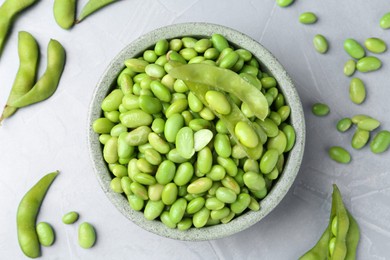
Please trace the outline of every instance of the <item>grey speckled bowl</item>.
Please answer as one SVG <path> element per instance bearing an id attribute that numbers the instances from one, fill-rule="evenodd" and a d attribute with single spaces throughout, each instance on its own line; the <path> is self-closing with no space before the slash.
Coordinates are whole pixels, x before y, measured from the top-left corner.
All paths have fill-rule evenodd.
<path id="1" fill-rule="evenodd" d="M 173 239 L 196 241 L 215 239 L 228 236 L 243 230 L 253 225 L 262 219 L 276 207 L 288 191 L 295 179 L 301 164 L 303 154 L 305 138 L 305 128 L 303 111 L 299 97 L 288 74 L 274 56 L 260 44 L 248 36 L 229 28 L 218 25 L 205 23 L 187 23 L 183 24 L 177 24 L 157 29 L 144 35 L 124 48 L 113 60 L 104 73 L 95 90 L 90 107 L 88 123 L 88 138 L 90 151 L 96 175 L 104 192 L 121 213 L 139 226 L 153 233 Z M 95 119 L 101 116 L 100 104 L 113 85 L 119 73 L 124 67 L 124 60 L 138 55 L 155 44 L 158 40 L 164 38 L 168 39 L 186 36 L 209 37 L 215 32 L 224 35 L 231 43 L 251 51 L 261 64 L 262 70 L 272 74 L 276 79 L 282 92 L 291 108 L 291 123 L 296 131 L 296 144 L 289 154 L 283 172 L 269 193 L 261 202 L 261 209 L 256 212 L 250 211 L 234 219 L 229 223 L 198 229 L 194 228 L 184 231 L 168 228 L 159 221 L 149 221 L 144 218 L 143 213 L 132 210 L 129 206 L 127 200 L 124 196 L 111 191 L 110 186 L 111 177 L 102 155 L 102 147 L 98 139 L 98 135 L 94 133 L 91 126 Z"/>

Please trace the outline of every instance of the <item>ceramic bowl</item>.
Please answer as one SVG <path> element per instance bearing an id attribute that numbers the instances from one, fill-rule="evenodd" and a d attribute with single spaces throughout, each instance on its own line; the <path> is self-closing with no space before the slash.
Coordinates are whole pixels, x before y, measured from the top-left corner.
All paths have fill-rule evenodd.
<path id="1" fill-rule="evenodd" d="M 89 111 L 88 128 L 88 138 L 89 148 L 96 176 L 105 194 L 121 213 L 134 223 L 146 230 L 159 235 L 173 239 L 195 241 L 222 238 L 244 230 L 248 228 L 261 220 L 275 208 L 286 194 L 295 180 L 300 167 L 304 149 L 305 133 L 304 115 L 299 97 L 292 81 L 283 67 L 269 51 L 256 41 L 244 34 L 233 29 L 218 25 L 206 23 L 185 23 L 163 27 L 147 33 L 125 47 L 112 61 L 102 76 L 95 89 Z M 268 194 L 261 202 L 261 209 L 257 211 L 249 211 L 227 223 L 198 229 L 194 228 L 184 231 L 169 228 L 159 221 L 149 221 L 145 219 L 142 212 L 138 212 L 131 209 L 125 196 L 114 192 L 110 188 L 111 176 L 102 155 L 102 147 L 98 139 L 98 134 L 94 133 L 91 126 L 95 119 L 101 117 L 102 113 L 100 106 L 102 101 L 115 84 L 117 76 L 124 67 L 124 60 L 139 55 L 152 46 L 160 39 L 166 39 L 179 38 L 184 36 L 203 37 L 209 37 L 215 33 L 223 34 L 233 45 L 249 50 L 260 62 L 262 71 L 272 74 L 276 79 L 279 85 L 279 89 L 284 95 L 286 101 L 291 108 L 290 122 L 296 132 L 296 142 L 294 148 L 290 151 L 285 163 L 284 169 Z"/>

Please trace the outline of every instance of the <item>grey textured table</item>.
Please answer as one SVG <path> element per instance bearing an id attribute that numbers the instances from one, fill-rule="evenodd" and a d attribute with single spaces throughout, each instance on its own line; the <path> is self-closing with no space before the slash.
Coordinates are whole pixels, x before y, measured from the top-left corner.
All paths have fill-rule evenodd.
<path id="1" fill-rule="evenodd" d="M 17 44 L 17 31 L 25 30 L 33 34 L 39 42 L 42 54 L 40 74 L 46 66 L 46 47 L 50 37 L 59 40 L 67 50 L 67 64 L 57 92 L 49 100 L 19 111 L 0 128 L 0 224 L 0 259 L 25 259 L 17 244 L 15 217 L 18 203 L 26 191 L 45 173 L 58 169 L 62 172 L 53 185 L 40 211 L 39 220 L 49 222 L 55 227 L 57 238 L 53 247 L 43 248 L 43 259 L 288 259 L 296 259 L 316 242 L 327 224 L 330 204 L 331 184 L 337 183 L 343 195 L 345 203 L 357 220 L 361 229 L 361 239 L 358 250 L 358 259 L 390 259 L 390 151 L 380 155 L 373 155 L 367 147 L 357 152 L 349 146 L 353 131 L 342 134 L 336 131 L 335 124 L 342 117 L 365 113 L 379 119 L 382 123 L 381 129 L 390 129 L 389 51 L 378 56 L 384 62 L 381 71 L 356 75 L 366 82 L 368 95 L 363 105 L 355 105 L 349 100 L 348 91 L 349 79 L 342 74 L 344 62 L 349 58 L 341 46 L 345 38 L 352 37 L 362 42 L 369 37 L 380 37 L 390 44 L 390 30 L 386 31 L 379 28 L 379 18 L 390 9 L 388 1 L 343 0 L 311 1 L 298 0 L 289 8 L 279 8 L 273 0 L 255 1 L 213 1 L 199 0 L 177 1 L 172 0 L 148 1 L 127 0 L 118 2 L 95 14 L 69 31 L 63 30 L 55 24 L 52 12 L 52 1 L 41 1 L 20 16 L 16 21 L 0 60 L 0 106 L 4 106 L 18 67 Z M 307 143 L 302 167 L 293 186 L 280 205 L 263 220 L 249 229 L 225 239 L 196 243 L 171 240 L 146 232 L 123 217 L 103 194 L 93 173 L 86 142 L 88 106 L 96 83 L 110 61 L 123 47 L 141 35 L 153 29 L 169 24 L 192 21 L 211 22 L 231 27 L 251 36 L 270 50 L 284 66 L 294 81 L 303 103 L 307 128 Z M 61 223 L 61 216 L 70 209 L 81 213 L 80 221 L 89 221 L 96 227 L 98 234 L 97 245 L 88 251 L 77 246 L 77 225 L 66 226 Z M 342 145 L 352 152 L 353 161 L 348 165 L 341 165 L 329 160 L 326 149 L 333 145 Z M 330 51 L 325 55 L 316 53 L 312 45 L 312 37 L 318 33 L 325 35 L 330 40 Z M 330 115 L 324 118 L 314 117 L 309 108 L 316 102 L 327 102 L 332 109 Z M 319 17 L 318 24 L 307 26 L 298 23 L 298 15 L 305 11 L 314 11 Z M 79 8 L 87 1 L 81 0 Z"/>

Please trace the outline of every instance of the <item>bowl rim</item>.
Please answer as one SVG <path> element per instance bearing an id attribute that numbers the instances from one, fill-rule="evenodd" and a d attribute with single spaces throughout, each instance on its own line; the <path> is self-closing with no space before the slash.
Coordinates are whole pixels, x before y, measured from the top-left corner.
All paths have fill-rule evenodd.
<path id="1" fill-rule="evenodd" d="M 110 63 L 99 80 L 94 90 L 88 113 L 87 140 L 91 159 L 95 174 L 104 193 L 120 212 L 138 226 L 148 231 L 161 236 L 173 239 L 191 241 L 199 241 L 216 239 L 226 237 L 244 230 L 257 223 L 272 211 L 286 195 L 296 178 L 302 161 L 305 142 L 305 125 L 303 109 L 299 96 L 289 75 L 275 57 L 262 45 L 247 35 L 231 28 L 217 24 L 198 22 L 180 23 L 157 28 L 141 36 L 123 48 Z M 194 228 L 184 231 L 169 228 L 159 221 L 150 221 L 145 219 L 142 212 L 132 210 L 128 205 L 127 199 L 121 194 L 113 192 L 110 188 L 111 177 L 106 164 L 103 159 L 102 150 L 97 134 L 93 131 L 92 126 L 93 121 L 101 116 L 100 103 L 108 93 L 120 72 L 124 67 L 124 60 L 140 54 L 146 49 L 150 47 L 160 39 L 171 39 L 184 36 L 203 37 L 210 37 L 214 32 L 224 35 L 228 41 L 237 46 L 250 50 L 260 63 L 262 67 L 274 76 L 291 109 L 290 121 L 296 132 L 296 141 L 285 162 L 283 172 L 267 195 L 260 203 L 261 207 L 260 211 L 249 211 L 226 224 L 221 224 L 200 229 Z"/>

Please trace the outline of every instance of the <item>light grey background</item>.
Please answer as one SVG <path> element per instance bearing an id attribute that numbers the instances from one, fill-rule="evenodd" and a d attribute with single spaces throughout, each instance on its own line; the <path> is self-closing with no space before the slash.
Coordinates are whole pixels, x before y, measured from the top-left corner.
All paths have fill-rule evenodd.
<path id="1" fill-rule="evenodd" d="M 350 36 L 362 42 L 369 37 L 380 37 L 390 44 L 390 30 L 386 31 L 379 28 L 379 18 L 390 9 L 390 2 L 384 1 L 343 0 L 313 1 L 298 0 L 288 8 L 279 8 L 273 0 L 251 1 L 219 1 L 196 0 L 181 1 L 123 0 L 105 8 L 67 32 L 57 26 L 52 15 L 52 1 L 41 1 L 17 18 L 0 60 L 0 106 L 4 106 L 18 68 L 17 31 L 25 30 L 33 34 L 39 42 L 41 53 L 40 74 L 45 70 L 47 44 L 50 38 L 58 39 L 67 50 L 67 62 L 58 90 L 49 100 L 18 111 L 11 119 L 5 121 L 0 129 L 0 259 L 25 259 L 17 243 L 15 218 L 18 203 L 27 190 L 46 173 L 57 169 L 61 171 L 44 201 L 38 220 L 50 222 L 55 228 L 57 238 L 53 247 L 43 248 L 43 259 L 194 259 L 297 259 L 317 241 L 328 222 L 332 182 L 336 183 L 342 192 L 346 206 L 356 218 L 361 228 L 361 239 L 358 250 L 358 259 L 390 259 L 390 151 L 380 155 L 373 155 L 368 147 L 356 152 L 349 144 L 354 131 L 341 134 L 336 131 L 335 124 L 342 117 L 365 113 L 379 119 L 382 123 L 381 129 L 390 129 L 389 52 L 378 55 L 383 62 L 383 67 L 380 71 L 364 74 L 356 73 L 366 84 L 368 95 L 363 105 L 355 105 L 349 100 L 348 91 L 349 79 L 342 74 L 343 64 L 348 58 L 342 47 L 343 40 Z M 279 59 L 295 82 L 304 107 L 307 127 L 307 143 L 302 167 L 295 183 L 280 205 L 262 221 L 249 229 L 225 239 L 203 242 L 185 242 L 168 239 L 146 232 L 122 216 L 103 194 L 93 173 L 86 142 L 88 108 L 95 85 L 112 58 L 126 45 L 141 35 L 154 29 L 169 24 L 194 21 L 218 23 L 239 30 L 263 44 Z M 97 245 L 88 251 L 77 246 L 77 225 L 65 226 L 61 221 L 62 215 L 71 210 L 79 211 L 81 216 L 79 222 L 89 221 L 96 227 L 98 235 Z M 353 161 L 348 165 L 339 165 L 327 158 L 327 148 L 333 145 L 342 145 L 352 152 Z M 312 37 L 318 33 L 325 35 L 330 43 L 330 51 L 325 55 L 316 53 L 312 45 Z M 309 108 L 316 102 L 325 102 L 331 106 L 331 114 L 324 118 L 314 117 Z M 298 22 L 298 15 L 305 11 L 314 11 L 320 19 L 316 25 L 303 25 Z M 86 1 L 80 0 L 79 11 Z"/>

